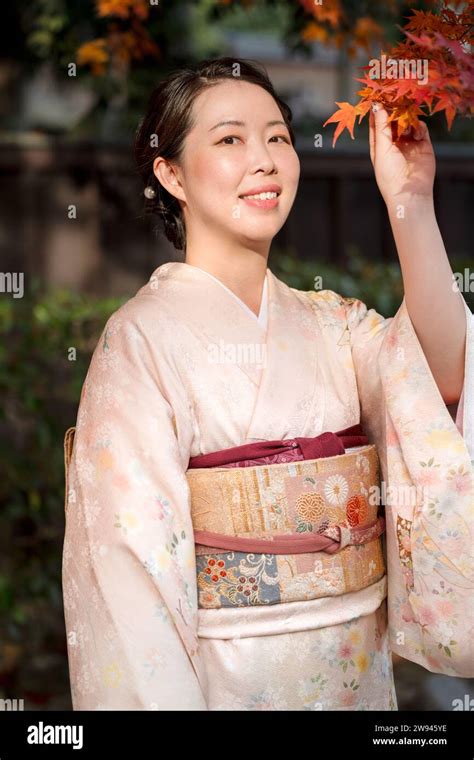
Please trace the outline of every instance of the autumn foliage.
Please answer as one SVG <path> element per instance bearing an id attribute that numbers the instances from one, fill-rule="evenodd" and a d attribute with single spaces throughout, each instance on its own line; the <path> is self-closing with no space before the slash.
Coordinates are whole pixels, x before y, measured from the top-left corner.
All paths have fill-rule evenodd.
<path id="1" fill-rule="evenodd" d="M 105 74 L 109 66 L 116 71 L 126 71 L 133 60 L 142 60 L 147 56 L 160 57 L 160 49 L 149 34 L 144 23 L 148 18 L 150 11 L 150 3 L 146 0 L 96 0 L 96 13 L 99 18 L 110 19 L 105 36 L 87 42 L 80 46 L 77 52 L 77 63 L 82 66 L 89 66 L 94 75 L 99 76 Z"/>
<path id="2" fill-rule="evenodd" d="M 375 102 L 381 103 L 388 112 L 394 137 L 398 138 L 409 128 L 417 129 L 421 117 L 444 111 L 449 130 L 456 115 L 472 116 L 474 97 L 474 63 L 470 49 L 474 39 L 474 0 L 424 0 L 431 10 L 413 10 L 402 29 L 404 39 L 389 50 L 382 50 L 379 59 L 373 59 L 362 69 L 364 75 L 355 79 L 364 85 L 357 93 L 360 97 L 359 103 L 337 102 L 339 108 L 323 125 L 336 124 L 333 140 L 333 146 L 346 128 L 353 139 L 356 118 L 359 124 Z M 89 67 L 94 75 L 100 76 L 109 73 L 125 76 L 134 61 L 140 61 L 149 56 L 157 58 L 161 56 L 160 48 L 150 35 L 147 26 L 152 4 L 151 0 L 96 0 L 96 15 L 107 23 L 104 35 L 85 43 L 77 51 L 77 64 Z M 294 0 L 296 8 L 303 9 L 303 22 L 299 33 L 305 42 L 319 41 L 345 50 L 350 59 L 359 51 L 379 49 L 384 45 L 385 31 L 379 22 L 368 15 L 356 16 L 354 3 L 343 0 Z M 215 4 L 224 8 L 238 4 L 251 9 L 257 0 L 214 0 Z M 400 0 L 384 0 L 384 14 L 396 16 L 400 7 Z M 367 0 L 366 10 L 371 7 L 371 0 Z"/>
<path id="3" fill-rule="evenodd" d="M 311 0 L 299 0 L 300 5 L 314 18 L 307 22 L 301 33 L 302 39 L 308 42 L 321 42 L 325 44 L 334 44 L 337 48 L 345 47 L 349 57 L 354 57 L 358 49 L 368 50 L 371 44 L 382 41 L 384 37 L 384 31 L 381 25 L 374 19 L 367 15 L 358 16 L 354 26 L 351 22 L 341 0 L 325 0 L 319 4 Z M 396 0 L 387 0 L 387 5 L 391 6 L 391 10 L 395 13 L 397 5 Z"/>
<path id="4" fill-rule="evenodd" d="M 375 102 L 379 102 L 388 111 L 394 137 L 400 138 L 410 127 L 414 130 L 419 126 L 419 116 L 428 116 L 444 110 L 449 130 L 456 114 L 472 117 L 474 106 L 474 62 L 470 49 L 474 39 L 474 1 L 463 4 L 462 10 L 454 10 L 445 3 L 439 13 L 428 11 L 414 11 L 403 28 L 405 39 L 387 52 L 382 52 L 380 58 L 363 67 L 366 71 L 363 78 L 355 78 L 365 86 L 356 93 L 362 97 L 358 103 L 338 102 L 339 109 L 323 124 L 337 123 L 332 146 L 346 128 L 353 139 L 356 117 L 359 124 Z"/>
<path id="5" fill-rule="evenodd" d="M 108 25 L 106 34 L 81 45 L 77 52 L 78 65 L 89 67 L 94 75 L 103 76 L 109 72 L 142 60 L 147 56 L 160 57 L 161 51 L 149 34 L 147 27 L 152 6 L 159 7 L 160 0 L 95 0 L 96 17 L 112 22 Z M 365 15 L 354 13 L 354 3 L 349 0 L 287 0 L 293 20 L 298 27 L 298 34 L 306 44 L 316 41 L 339 48 L 344 48 L 350 58 L 354 57 L 359 49 L 367 51 L 375 44 L 382 45 L 386 32 L 375 17 L 381 13 L 380 0 L 365 0 Z M 262 0 L 208 0 L 208 8 L 225 12 L 235 7 L 251 10 L 257 6 Z M 384 0 L 383 17 L 396 16 L 403 0 Z M 300 17 L 303 10 L 301 28 L 295 18 Z M 438 0 L 424 0 L 425 3 L 434 3 Z M 271 5 L 273 0 L 264 0 Z"/>

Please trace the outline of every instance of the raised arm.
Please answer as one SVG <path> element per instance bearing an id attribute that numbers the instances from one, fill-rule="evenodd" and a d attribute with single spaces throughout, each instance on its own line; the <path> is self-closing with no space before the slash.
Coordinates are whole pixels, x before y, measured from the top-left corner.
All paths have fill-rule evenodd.
<path id="1" fill-rule="evenodd" d="M 450 264 L 435 216 L 433 197 L 433 185 L 435 173 L 435 159 L 427 125 L 423 122 L 418 134 L 405 140 L 393 141 L 387 110 L 380 108 L 370 115 L 370 153 L 378 186 L 386 204 L 401 266 L 407 310 L 432 373 L 445 403 L 449 405 L 458 403 L 463 388 L 466 329 L 466 312 L 462 296 L 456 286 Z"/>

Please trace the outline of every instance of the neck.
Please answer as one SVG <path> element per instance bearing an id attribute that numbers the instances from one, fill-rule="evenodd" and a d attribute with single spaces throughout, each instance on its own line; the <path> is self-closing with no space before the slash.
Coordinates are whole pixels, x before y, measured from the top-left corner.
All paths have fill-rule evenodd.
<path id="1" fill-rule="evenodd" d="M 269 248 L 268 244 L 266 251 L 248 247 L 230 248 L 220 245 L 214 248 L 210 245 L 200 245 L 198 249 L 188 240 L 185 258 L 185 263 L 200 268 L 216 277 L 233 292 L 257 315 L 259 314 L 266 272 Z"/>

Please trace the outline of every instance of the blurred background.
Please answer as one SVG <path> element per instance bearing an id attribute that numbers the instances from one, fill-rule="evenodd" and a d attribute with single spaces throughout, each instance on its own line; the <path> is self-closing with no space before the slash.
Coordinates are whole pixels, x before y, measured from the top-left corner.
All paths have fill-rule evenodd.
<path id="1" fill-rule="evenodd" d="M 71 710 L 61 584 L 61 560 L 64 529 L 64 485 L 63 438 L 66 428 L 75 424 L 79 395 L 93 349 L 108 316 L 143 285 L 155 268 L 166 261 L 183 259 L 156 227 L 156 219 L 144 216 L 142 186 L 131 159 L 134 134 L 153 86 L 172 69 L 209 57 L 230 56 L 249 58 L 264 64 L 277 91 L 292 107 L 301 171 L 299 191 L 289 219 L 273 243 L 269 267 L 292 287 L 311 290 L 315 275 L 322 275 L 323 287 L 360 299 L 386 316 L 394 315 L 403 297 L 398 261 L 382 197 L 377 189 L 368 152 L 367 119 L 355 131 L 355 141 L 345 134 L 332 149 L 333 126 L 321 126 L 336 109 L 335 101 L 355 101 L 363 66 L 401 38 L 400 26 L 411 9 L 433 8 L 432 2 L 326 0 L 319 7 L 310 0 L 194 0 L 12 0 L 2 8 L 0 77 L 0 271 L 24 274 L 24 297 L 0 292 L 0 428 L 2 475 L 0 482 L 0 699 L 23 699 L 25 709 Z M 428 122 L 437 160 L 435 195 L 437 217 L 454 272 L 462 272 L 472 264 L 473 217 L 474 125 L 470 119 L 456 118 L 449 132 L 444 115 L 437 113 Z M 400 710 L 452 710 L 452 701 L 472 692 L 473 682 L 436 675 L 397 657 L 394 669 Z M 323 146 L 314 147 L 314 134 L 323 134 Z M 473 292 L 466 292 L 465 299 L 474 308 Z"/>

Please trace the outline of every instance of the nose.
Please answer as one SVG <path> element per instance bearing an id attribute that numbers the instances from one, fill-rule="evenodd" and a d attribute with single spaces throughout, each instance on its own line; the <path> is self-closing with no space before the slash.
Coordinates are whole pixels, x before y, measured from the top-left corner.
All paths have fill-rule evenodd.
<path id="1" fill-rule="evenodd" d="M 263 140 L 256 140 L 252 148 L 250 161 L 251 167 L 251 173 L 254 173 L 258 171 L 264 171 L 266 174 L 271 173 L 277 169 L 275 161 L 268 147 Z"/>

